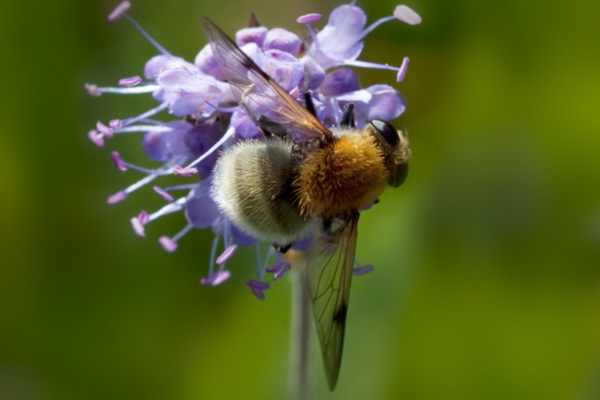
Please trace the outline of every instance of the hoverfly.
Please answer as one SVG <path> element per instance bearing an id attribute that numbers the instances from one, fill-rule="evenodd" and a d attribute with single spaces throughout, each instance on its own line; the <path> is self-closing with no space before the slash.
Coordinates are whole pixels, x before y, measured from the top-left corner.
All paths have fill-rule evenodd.
<path id="1" fill-rule="evenodd" d="M 340 127 L 326 128 L 316 116 L 314 104 L 309 93 L 304 96 L 304 106 L 296 100 L 248 56 L 211 20 L 203 17 L 202 25 L 227 82 L 239 92 L 241 104 L 265 136 L 264 140 L 246 140 L 232 146 L 221 155 L 215 167 L 211 192 L 220 210 L 240 228 L 260 239 L 272 242 L 282 253 L 310 231 L 315 237 L 305 255 L 307 274 L 314 319 L 320 342 L 329 388 L 334 389 L 339 375 L 356 245 L 359 212 L 376 201 L 387 185 L 398 187 L 406 178 L 410 149 L 408 139 L 388 122 L 376 120 L 357 130 L 351 105 L 346 109 Z"/>

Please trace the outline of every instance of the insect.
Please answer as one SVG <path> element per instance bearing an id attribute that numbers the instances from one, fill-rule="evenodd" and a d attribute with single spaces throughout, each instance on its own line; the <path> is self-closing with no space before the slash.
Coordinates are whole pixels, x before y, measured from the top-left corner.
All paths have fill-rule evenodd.
<path id="1" fill-rule="evenodd" d="M 305 253 L 307 276 L 315 323 L 320 342 L 329 387 L 333 391 L 338 380 L 343 348 L 345 327 L 355 255 L 360 211 L 375 203 L 387 185 L 398 187 L 406 178 L 410 153 L 408 138 L 386 121 L 373 120 L 358 130 L 355 125 L 352 104 L 346 108 L 339 127 L 326 128 L 317 118 L 312 97 L 306 92 L 303 105 L 291 96 L 250 58 L 211 20 L 203 17 L 202 26 L 211 44 L 212 51 L 223 69 L 225 78 L 239 93 L 240 102 L 265 136 L 264 140 L 244 141 L 232 146 L 221 155 L 215 167 L 211 192 L 217 204 L 227 217 L 242 229 L 258 238 L 272 242 L 280 251 L 285 252 L 293 242 L 304 237 L 309 232 L 315 234 L 310 247 Z"/>

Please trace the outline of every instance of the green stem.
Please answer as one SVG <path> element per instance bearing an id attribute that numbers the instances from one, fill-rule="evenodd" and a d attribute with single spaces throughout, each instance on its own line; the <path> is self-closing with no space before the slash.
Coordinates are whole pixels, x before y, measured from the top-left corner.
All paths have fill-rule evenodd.
<path id="1" fill-rule="evenodd" d="M 291 342 L 289 382 L 290 381 L 289 391 L 290 389 L 289 398 L 297 400 L 309 400 L 308 368 L 309 346 L 311 323 L 311 308 L 307 285 L 307 278 L 305 268 L 299 268 L 293 273 L 292 280 L 293 285 L 292 294 Z"/>

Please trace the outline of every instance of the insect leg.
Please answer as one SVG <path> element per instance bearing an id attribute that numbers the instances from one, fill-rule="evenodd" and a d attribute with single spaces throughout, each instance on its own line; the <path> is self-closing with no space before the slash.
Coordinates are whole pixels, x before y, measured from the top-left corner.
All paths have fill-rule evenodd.
<path id="1" fill-rule="evenodd" d="M 354 111 L 354 104 L 352 103 L 348 103 L 345 107 L 344 111 L 340 125 L 344 128 L 356 128 L 355 118 Z"/>
<path id="2" fill-rule="evenodd" d="M 308 111 L 314 116 L 317 117 L 316 111 L 313 100 L 312 95 L 310 91 L 306 91 L 304 94 L 305 106 Z"/>
<path id="3" fill-rule="evenodd" d="M 274 135 L 278 137 L 283 139 L 287 136 L 287 132 L 284 126 L 283 126 L 265 116 L 261 116 L 254 122 L 268 139 Z"/>

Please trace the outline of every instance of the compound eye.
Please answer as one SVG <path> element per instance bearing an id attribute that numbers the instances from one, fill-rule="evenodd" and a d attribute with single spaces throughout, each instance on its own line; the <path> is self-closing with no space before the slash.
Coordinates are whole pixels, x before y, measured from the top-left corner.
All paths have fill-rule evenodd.
<path id="1" fill-rule="evenodd" d="M 394 147 L 398 145 L 399 141 L 399 134 L 393 125 L 388 122 L 380 120 L 373 120 L 369 122 L 373 127 L 385 140 L 388 144 Z"/>

